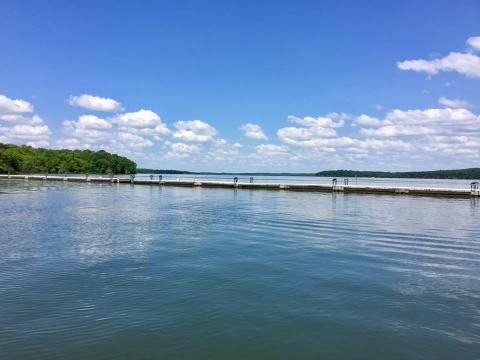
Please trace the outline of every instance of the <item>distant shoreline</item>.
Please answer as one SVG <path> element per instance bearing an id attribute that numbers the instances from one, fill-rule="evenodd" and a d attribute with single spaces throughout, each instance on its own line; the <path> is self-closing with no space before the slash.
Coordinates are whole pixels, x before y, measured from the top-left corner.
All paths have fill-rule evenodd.
<path id="1" fill-rule="evenodd" d="M 165 170 L 157 169 L 137 168 L 137 174 L 162 174 L 207 175 L 229 175 L 252 176 L 299 176 L 310 177 L 345 177 L 352 178 L 356 177 L 363 178 L 390 178 L 435 179 L 442 179 L 473 180 L 480 179 L 480 168 L 475 168 L 448 170 L 420 171 L 402 172 L 363 171 L 345 170 L 330 170 L 313 173 L 295 173 L 281 172 L 277 173 L 263 172 L 200 172 L 176 170 L 164 169 Z"/>

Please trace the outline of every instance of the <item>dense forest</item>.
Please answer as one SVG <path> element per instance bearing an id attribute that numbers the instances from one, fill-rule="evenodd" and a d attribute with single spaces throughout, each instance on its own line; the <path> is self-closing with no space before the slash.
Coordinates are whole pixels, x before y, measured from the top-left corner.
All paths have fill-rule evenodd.
<path id="1" fill-rule="evenodd" d="M 55 150 L 39 148 L 33 148 L 29 146 L 19 146 L 0 143 L 0 173 L 80 173 L 103 174 L 121 174 L 136 173 L 136 163 L 127 158 L 112 154 L 102 150 L 98 151 L 84 150 Z"/>
<path id="2" fill-rule="evenodd" d="M 480 168 L 467 168 L 469 169 L 445 170 L 425 171 L 403 172 L 391 172 L 369 171 L 338 170 L 322 171 L 315 174 L 316 176 L 333 177 L 365 177 L 388 178 L 414 178 L 437 179 L 480 179 Z"/>

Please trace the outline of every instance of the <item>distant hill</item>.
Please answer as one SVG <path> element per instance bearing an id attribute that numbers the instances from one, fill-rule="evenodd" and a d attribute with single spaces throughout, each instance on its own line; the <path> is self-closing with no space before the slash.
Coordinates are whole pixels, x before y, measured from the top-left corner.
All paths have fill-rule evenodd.
<path id="1" fill-rule="evenodd" d="M 292 173 L 284 172 L 280 173 L 260 172 L 200 172 L 190 171 L 158 169 L 138 168 L 136 173 L 147 174 L 182 174 L 205 175 L 233 175 L 256 176 L 313 176 L 316 174 L 310 173 Z"/>
<path id="2" fill-rule="evenodd" d="M 195 174 L 197 173 L 187 171 L 175 170 L 170 170 L 164 169 L 166 170 L 159 169 L 139 168 L 137 170 L 138 175 L 139 174 Z"/>
<path id="3" fill-rule="evenodd" d="M 78 173 L 107 174 L 111 173 L 120 174 L 136 173 L 136 163 L 128 158 L 106 152 L 102 150 L 98 151 L 82 150 L 55 150 L 39 148 L 33 148 L 29 146 L 20 146 L 0 143 L 0 173 Z"/>
<path id="4" fill-rule="evenodd" d="M 370 171 L 337 170 L 323 171 L 316 173 L 315 176 L 332 177 L 365 177 L 388 178 L 414 178 L 437 179 L 480 179 L 480 168 L 467 168 L 469 169 L 445 170 L 426 171 L 404 172 L 392 172 Z"/>
<path id="5" fill-rule="evenodd" d="M 336 170 L 323 171 L 315 173 L 294 173 L 280 172 L 281 173 L 256 172 L 198 172 L 175 170 L 161 170 L 155 169 L 139 168 L 136 172 L 147 174 L 184 174 L 207 175 L 233 175 L 256 176 L 306 176 L 329 177 L 366 177 L 389 178 L 414 178 L 447 179 L 480 179 L 480 168 L 475 168 L 451 170 L 421 171 L 415 172 L 392 172 L 370 171 Z"/>

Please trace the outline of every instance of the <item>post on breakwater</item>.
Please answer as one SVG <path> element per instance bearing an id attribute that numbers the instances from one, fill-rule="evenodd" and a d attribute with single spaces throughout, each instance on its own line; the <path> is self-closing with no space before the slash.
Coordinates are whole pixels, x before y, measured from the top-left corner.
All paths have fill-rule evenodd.
<path id="1" fill-rule="evenodd" d="M 471 189 L 471 195 L 474 196 L 480 196 L 480 182 L 476 181 L 473 182 L 472 181 L 470 185 Z"/>

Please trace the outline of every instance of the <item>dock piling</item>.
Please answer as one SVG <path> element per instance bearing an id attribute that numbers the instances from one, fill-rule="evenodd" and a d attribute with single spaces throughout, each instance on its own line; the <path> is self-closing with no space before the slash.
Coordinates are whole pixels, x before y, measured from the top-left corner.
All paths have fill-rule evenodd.
<path id="1" fill-rule="evenodd" d="M 472 181 L 470 185 L 471 189 L 471 195 L 474 196 L 480 196 L 480 183 L 478 181 L 474 181 L 473 183 Z"/>

